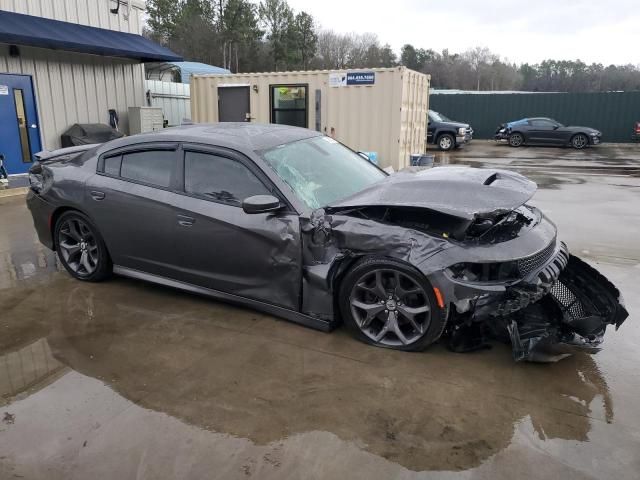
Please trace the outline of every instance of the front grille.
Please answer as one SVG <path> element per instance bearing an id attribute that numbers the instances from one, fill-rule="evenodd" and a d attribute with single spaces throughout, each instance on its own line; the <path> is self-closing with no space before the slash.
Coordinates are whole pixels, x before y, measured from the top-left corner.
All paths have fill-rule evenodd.
<path id="1" fill-rule="evenodd" d="M 519 274 L 524 277 L 537 270 L 547 262 L 553 254 L 555 250 L 556 243 L 555 240 L 541 251 L 529 257 L 524 258 L 517 260 Z"/>
<path id="2" fill-rule="evenodd" d="M 562 305 L 562 311 L 568 313 L 572 319 L 576 320 L 584 318 L 588 316 L 581 301 L 576 296 L 571 289 L 559 280 L 552 287 L 550 292 L 561 305 Z"/>

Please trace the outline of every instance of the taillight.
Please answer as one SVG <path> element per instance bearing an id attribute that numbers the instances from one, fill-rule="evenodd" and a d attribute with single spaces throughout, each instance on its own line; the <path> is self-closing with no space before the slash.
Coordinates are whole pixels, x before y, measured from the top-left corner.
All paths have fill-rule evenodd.
<path id="1" fill-rule="evenodd" d="M 636 122 L 635 128 L 635 132 L 640 135 L 640 122 Z"/>

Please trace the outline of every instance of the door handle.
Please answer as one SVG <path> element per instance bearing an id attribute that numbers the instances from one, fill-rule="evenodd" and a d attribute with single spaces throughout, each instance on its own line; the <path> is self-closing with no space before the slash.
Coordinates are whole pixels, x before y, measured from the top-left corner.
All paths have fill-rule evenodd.
<path id="1" fill-rule="evenodd" d="M 90 194 L 93 199 L 97 201 L 100 201 L 105 199 L 105 193 L 100 191 L 91 191 Z"/>
<path id="2" fill-rule="evenodd" d="M 195 222 L 195 218 L 183 215 L 177 214 L 178 224 L 185 227 L 189 227 L 193 225 Z"/>

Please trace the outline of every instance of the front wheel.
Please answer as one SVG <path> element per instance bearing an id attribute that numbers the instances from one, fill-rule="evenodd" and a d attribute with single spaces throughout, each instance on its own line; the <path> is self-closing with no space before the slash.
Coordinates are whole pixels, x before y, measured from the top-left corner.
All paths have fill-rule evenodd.
<path id="1" fill-rule="evenodd" d="M 55 232 L 56 249 L 61 263 L 72 276 L 79 280 L 96 282 L 106 279 L 112 272 L 112 264 L 105 244 L 97 229 L 87 217 L 79 212 L 69 211 L 62 214 L 56 223 Z"/>
<path id="2" fill-rule="evenodd" d="M 446 311 L 438 306 L 433 289 L 427 279 L 411 267 L 401 262 L 389 259 L 371 258 L 358 263 L 345 277 L 340 290 L 339 302 L 341 313 L 347 327 L 357 339 L 376 346 L 408 351 L 421 351 L 437 340 L 443 332 L 446 320 Z"/>
<path id="3" fill-rule="evenodd" d="M 520 147 L 524 142 L 524 138 L 522 134 L 518 133 L 513 133 L 508 137 L 509 145 L 513 147 Z"/>
<path id="4" fill-rule="evenodd" d="M 589 140 L 586 135 L 582 134 L 577 134 L 572 138 L 571 143 L 574 149 L 582 149 L 586 148 L 589 144 Z"/>
<path id="5" fill-rule="evenodd" d="M 438 137 L 438 141 L 437 143 L 440 150 L 444 151 L 448 151 L 454 148 L 455 146 L 455 138 L 450 134 L 443 134 Z"/>

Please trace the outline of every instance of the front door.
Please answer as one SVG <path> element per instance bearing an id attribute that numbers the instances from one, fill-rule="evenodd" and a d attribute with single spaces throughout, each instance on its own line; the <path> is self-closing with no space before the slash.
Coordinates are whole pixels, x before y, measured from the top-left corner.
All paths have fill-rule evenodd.
<path id="1" fill-rule="evenodd" d="M 218 87 L 218 98 L 219 122 L 243 122 L 250 121 L 250 91 L 248 86 L 239 86 L 237 87 Z"/>
<path id="2" fill-rule="evenodd" d="M 529 131 L 529 143 L 538 143 L 551 145 L 563 143 L 561 136 L 557 130 L 557 124 L 545 119 L 535 119 L 530 121 L 531 127 Z"/>
<path id="3" fill-rule="evenodd" d="M 182 278 L 185 282 L 295 310 L 299 308 L 301 273 L 301 253 L 299 220 L 297 214 L 285 208 L 274 213 L 246 214 L 242 208 L 242 201 L 247 197 L 274 193 L 265 176 L 247 159 L 239 154 L 221 149 L 184 145 L 184 196 L 179 201 L 178 212 L 183 220 L 177 226 L 177 241 Z"/>
<path id="4" fill-rule="evenodd" d="M 4 165 L 9 174 L 18 174 L 27 172 L 32 162 L 32 155 L 41 150 L 40 136 L 36 106 L 31 77 L 26 75 L 0 74 L 0 152 L 4 157 Z"/>

